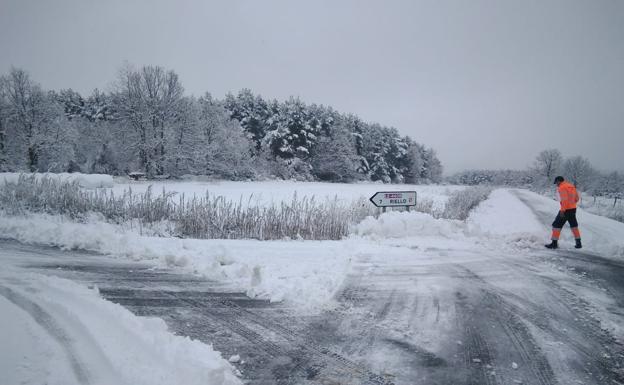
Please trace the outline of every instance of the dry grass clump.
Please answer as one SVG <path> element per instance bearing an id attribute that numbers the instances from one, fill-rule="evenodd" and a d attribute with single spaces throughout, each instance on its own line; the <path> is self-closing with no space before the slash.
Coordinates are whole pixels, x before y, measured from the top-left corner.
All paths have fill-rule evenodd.
<path id="1" fill-rule="evenodd" d="M 24 175 L 14 183 L 6 183 L 0 187 L 0 207 L 9 214 L 15 215 L 31 212 L 66 215 L 74 219 L 82 220 L 92 213 L 98 213 L 108 221 L 116 223 L 137 223 L 144 229 L 167 221 L 171 236 L 210 239 L 256 239 L 265 240 L 289 238 L 295 239 L 336 240 L 348 235 L 350 226 L 373 214 L 373 210 L 362 201 L 343 203 L 336 198 L 319 202 L 313 198 L 298 198 L 296 193 L 291 201 L 269 206 L 250 206 L 243 201 L 234 202 L 221 196 L 187 197 L 164 191 L 160 194 L 154 194 L 150 188 L 145 193 L 137 194 L 130 190 L 121 195 L 115 195 L 110 191 L 101 189 L 87 190 L 80 188 L 76 183 L 64 182 L 48 178 L 36 178 Z"/>

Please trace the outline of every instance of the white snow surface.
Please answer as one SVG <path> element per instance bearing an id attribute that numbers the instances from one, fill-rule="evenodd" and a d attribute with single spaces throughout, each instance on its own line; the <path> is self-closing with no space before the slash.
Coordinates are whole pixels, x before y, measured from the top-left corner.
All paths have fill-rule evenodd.
<path id="1" fill-rule="evenodd" d="M 283 202 L 291 202 L 295 193 L 299 199 L 305 197 L 309 199 L 313 197 L 318 202 L 336 199 L 341 202 L 348 203 L 364 198 L 366 200 L 379 191 L 416 191 L 418 201 L 432 200 L 434 209 L 443 209 L 448 197 L 452 192 L 465 189 L 465 186 L 450 185 L 446 186 L 434 185 L 385 185 L 371 182 L 350 184 L 344 183 L 302 182 L 277 180 L 245 182 L 223 181 L 133 181 L 123 178 L 116 178 L 112 191 L 117 195 L 122 195 L 130 189 L 134 192 L 142 193 L 151 187 L 153 193 L 159 194 L 163 191 L 172 192 L 183 194 L 188 198 L 196 197 L 213 196 L 222 196 L 229 200 L 253 206 L 266 206 Z"/>
<path id="2" fill-rule="evenodd" d="M 233 289 L 246 292 L 249 296 L 288 302 L 304 311 L 314 312 L 331 305 L 331 299 L 340 287 L 354 260 L 374 249 L 387 254 L 389 246 L 396 246 L 426 249 L 498 250 L 543 251 L 543 243 L 549 239 L 550 231 L 546 218 L 557 213 L 557 202 L 526 191 L 517 191 L 501 189 L 493 192 L 490 198 L 477 207 L 467 221 L 436 219 L 427 214 L 416 212 L 389 212 L 376 218 L 369 217 L 354 228 L 354 235 L 342 241 L 305 241 L 207 240 L 149 237 L 130 230 L 94 219 L 87 223 L 76 223 L 61 217 L 33 213 L 25 217 L 0 217 L 0 236 L 30 243 L 56 246 L 69 249 L 82 249 L 134 260 L 151 260 L 156 266 L 171 267 L 226 283 Z M 579 211 L 579 220 L 587 250 L 624 258 L 624 224 Z M 546 213 L 538 220 L 538 215 L 520 200 L 518 194 Z"/>
<path id="3" fill-rule="evenodd" d="M 20 175 L 29 176 L 33 175 L 38 179 L 45 178 L 43 177 L 59 180 L 59 181 L 76 182 L 81 187 L 90 189 L 97 188 L 113 188 L 114 184 L 113 176 L 104 174 L 63 173 L 0 173 L 0 183 L 5 183 L 9 182 L 14 183 L 18 180 Z"/>
<path id="4" fill-rule="evenodd" d="M 200 342 L 171 334 L 162 319 L 137 317 L 123 307 L 101 299 L 96 288 L 89 289 L 64 279 L 28 273 L 19 270 L 5 269 L 0 274 L 0 330 L 0 370 L 3 385 L 17 385 L 38 384 L 61 385 L 83 384 L 104 385 L 115 384 L 124 385 L 213 384 L 232 385 L 240 383 L 231 364 L 209 346 Z"/>
<path id="5" fill-rule="evenodd" d="M 493 191 L 488 198 L 472 211 L 467 221 L 468 224 L 477 228 L 485 235 L 496 235 L 501 236 L 524 233 L 533 235 L 534 234 L 543 234 L 543 226 L 532 211 L 507 189 L 498 189 Z"/>
<path id="6" fill-rule="evenodd" d="M 347 243 L 336 241 L 268 241 L 246 240 L 207 240 L 147 237 L 111 224 L 95 221 L 88 223 L 76 223 L 62 217 L 43 214 L 32 214 L 24 217 L 0 217 L 0 236 L 26 243 L 57 246 L 62 248 L 88 250 L 110 255 L 138 260 L 151 260 L 159 267 L 173 267 L 211 279 L 222 281 L 236 289 L 246 291 L 248 295 L 277 301 L 286 300 L 311 310 L 323 305 L 330 299 L 341 283 L 348 269 L 352 252 Z"/>
<path id="7" fill-rule="evenodd" d="M 619 222 L 602 216 L 592 214 L 578 207 L 577 212 L 577 217 L 583 243 L 583 250 L 599 254 L 606 258 L 620 259 L 624 259 L 624 223 Z M 524 190 L 517 190 L 516 193 L 520 197 L 530 203 L 533 208 L 536 215 L 539 216 L 543 224 L 542 228 L 545 236 L 544 240 L 549 239 L 550 235 L 551 223 L 555 218 L 560 208 L 559 202 L 555 200 Z M 561 234 L 560 247 L 570 247 L 575 243 L 568 224 L 566 224 Z"/>

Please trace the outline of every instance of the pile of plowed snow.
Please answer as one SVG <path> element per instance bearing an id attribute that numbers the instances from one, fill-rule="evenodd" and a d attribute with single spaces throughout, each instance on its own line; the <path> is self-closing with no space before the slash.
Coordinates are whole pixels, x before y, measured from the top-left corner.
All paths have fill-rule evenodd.
<path id="1" fill-rule="evenodd" d="M 60 278 L 23 273 L 17 270 L 9 275 L 7 271 L 0 273 L 0 338 L 2 345 L 0 352 L 0 369 L 3 384 L 21 384 L 25 383 L 59 385 L 89 384 L 152 385 L 179 384 L 193 385 L 208 384 L 233 385 L 242 383 L 234 374 L 235 369 L 210 346 L 186 337 L 175 336 L 168 331 L 163 320 L 155 318 L 137 317 L 121 306 L 102 299 L 95 288 L 90 289 Z"/>
<path id="2" fill-rule="evenodd" d="M 77 249 L 93 251 L 104 254 L 136 260 L 153 260 L 159 267 L 172 267 L 226 283 L 234 290 L 243 290 L 250 296 L 278 301 L 285 300 L 311 310 L 326 303 L 339 287 L 348 269 L 353 250 L 346 243 L 338 241 L 288 241 L 226 240 L 209 240 L 149 237 L 127 229 L 95 219 L 91 222 L 77 223 L 63 217 L 44 214 L 29 214 L 21 217 L 0 217 L 0 236 L 17 240 L 24 243 L 55 246 L 66 249 Z"/>
<path id="3" fill-rule="evenodd" d="M 367 236 L 378 239 L 383 238 L 397 238 L 427 236 L 450 238 L 456 237 L 460 234 L 464 234 L 465 226 L 463 222 L 455 220 L 437 219 L 428 214 L 417 212 L 388 212 L 376 218 L 372 217 L 368 217 L 355 227 L 355 234 L 362 236 Z"/>

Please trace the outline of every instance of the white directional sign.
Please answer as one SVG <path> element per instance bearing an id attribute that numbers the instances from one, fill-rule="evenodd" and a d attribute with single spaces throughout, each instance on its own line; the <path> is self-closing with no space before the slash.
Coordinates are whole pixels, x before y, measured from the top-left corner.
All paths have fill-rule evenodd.
<path id="1" fill-rule="evenodd" d="M 416 191 L 396 191 L 394 192 L 378 192 L 369 199 L 375 206 L 380 207 L 409 206 L 416 206 Z"/>

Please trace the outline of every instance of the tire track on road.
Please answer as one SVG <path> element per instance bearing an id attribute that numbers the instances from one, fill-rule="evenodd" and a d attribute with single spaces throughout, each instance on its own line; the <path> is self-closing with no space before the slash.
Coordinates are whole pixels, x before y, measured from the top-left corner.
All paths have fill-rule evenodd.
<path id="1" fill-rule="evenodd" d="M 91 376 L 86 364 L 79 359 L 79 355 L 76 350 L 74 341 L 70 336 L 51 315 L 40 306 L 23 295 L 8 287 L 0 285 L 0 295 L 29 314 L 32 318 L 51 338 L 57 342 L 62 349 L 70 365 L 73 374 L 79 384 L 88 385 L 92 383 Z"/>
<path id="2" fill-rule="evenodd" d="M 281 324 L 242 307 L 227 299 L 211 301 L 207 304 L 218 303 L 222 307 L 216 308 L 207 305 L 205 301 L 180 297 L 168 292 L 159 292 L 159 294 L 170 295 L 178 301 L 187 304 L 201 313 L 210 317 L 251 342 L 258 345 L 274 357 L 290 357 L 292 353 L 298 353 L 298 364 L 293 368 L 302 373 L 319 372 L 317 376 L 322 377 L 325 372 L 331 377 L 342 374 L 341 378 L 359 380 L 358 384 L 385 385 L 393 385 L 392 382 L 326 347 L 316 344 L 307 337 L 303 336 Z M 272 340 L 270 333 L 266 333 L 264 336 L 244 325 L 241 320 L 255 324 L 261 328 L 274 334 L 283 340 L 281 344 Z"/>

